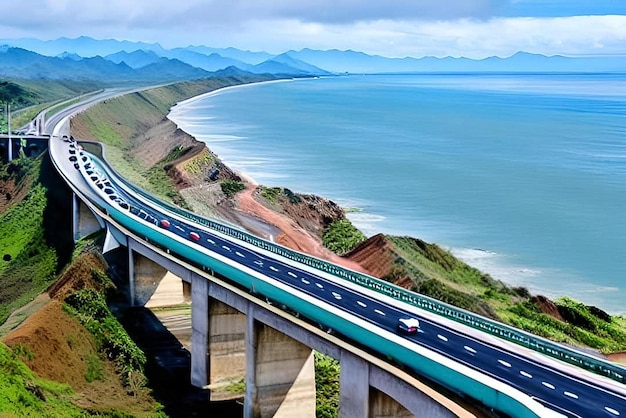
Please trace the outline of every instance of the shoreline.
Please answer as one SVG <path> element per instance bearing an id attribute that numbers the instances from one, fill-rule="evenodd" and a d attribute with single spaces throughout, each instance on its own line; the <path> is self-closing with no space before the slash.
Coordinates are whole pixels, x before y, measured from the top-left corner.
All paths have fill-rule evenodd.
<path id="1" fill-rule="evenodd" d="M 516 264 L 516 253 L 494 247 L 479 253 L 479 245 L 473 246 L 460 246 L 447 243 L 432 237 L 429 242 L 439 243 L 444 242 L 441 246 L 451 252 L 458 258 L 512 287 L 517 286 L 527 287 L 533 294 L 540 294 L 555 298 L 566 296 L 555 282 L 561 279 L 570 283 L 575 291 L 575 299 L 587 304 L 599 306 L 604 306 L 597 295 L 588 294 L 596 284 L 575 272 L 571 272 L 566 266 L 561 268 L 554 268 L 541 262 L 533 264 L 523 261 Z M 369 237 L 380 232 L 391 235 L 404 235 L 420 237 L 425 235 L 416 233 L 397 231 L 398 227 L 392 221 L 391 228 L 385 228 L 380 222 L 387 218 L 379 212 L 370 212 L 366 209 L 353 212 L 349 210 L 359 205 L 346 204 L 341 198 L 331 197 L 334 201 L 339 202 L 346 212 L 346 216 L 353 224 L 357 228 Z M 259 181 L 236 165 L 234 171 L 251 183 L 271 186 L 263 181 Z M 179 102 L 176 106 L 195 102 L 209 96 L 218 94 L 222 89 Z M 617 306 L 611 306 L 607 307 L 613 315 L 625 315 L 624 311 Z M 543 286 L 544 278 L 555 277 L 553 285 Z M 227 89 L 250 86 L 258 83 L 251 83 L 246 85 L 226 87 Z M 172 120 L 169 113 L 168 118 L 181 129 L 179 124 Z M 232 169 L 232 161 L 225 163 Z M 208 148 L 209 144 L 204 141 L 198 141 L 205 144 Z M 293 187 L 294 191 L 300 192 L 299 188 Z M 179 108 L 181 115 L 186 111 Z M 281 184 L 279 178 L 276 183 Z M 327 197 L 327 192 L 322 195 Z M 271 80 L 274 82 L 282 80 Z"/>

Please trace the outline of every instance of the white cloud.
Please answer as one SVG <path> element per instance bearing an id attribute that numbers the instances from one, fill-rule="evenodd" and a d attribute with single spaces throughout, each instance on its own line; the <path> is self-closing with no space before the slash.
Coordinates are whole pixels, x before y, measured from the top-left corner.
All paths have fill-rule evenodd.
<path id="1" fill-rule="evenodd" d="M 239 48 L 279 53 L 291 49 L 311 48 L 320 49 L 350 49 L 387 56 L 463 56 L 478 58 L 495 55 L 508 56 L 520 51 L 548 54 L 626 54 L 626 15 L 596 16 L 487 18 L 504 0 L 451 0 L 444 2 L 420 0 L 392 0 L 388 2 L 357 0 L 319 0 L 315 2 L 295 2 L 291 0 L 251 1 L 186 0 L 182 1 L 160 0 L 119 0 L 80 2 L 76 0 L 27 0 L 7 2 L 0 17 L 0 32 L 5 37 L 34 37 L 52 39 L 62 36 L 73 37 L 84 35 L 96 38 L 111 38 L 160 43 L 167 47 L 201 44 L 218 47 L 234 46 Z"/>

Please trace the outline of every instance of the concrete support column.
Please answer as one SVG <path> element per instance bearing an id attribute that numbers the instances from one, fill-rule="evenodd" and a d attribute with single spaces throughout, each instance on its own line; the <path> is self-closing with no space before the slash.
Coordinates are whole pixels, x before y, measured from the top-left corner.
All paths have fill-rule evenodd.
<path id="1" fill-rule="evenodd" d="M 155 293 L 162 280 L 167 276 L 173 276 L 168 270 L 152 260 L 136 252 L 131 251 L 129 261 L 133 266 L 133 276 L 130 278 L 133 283 L 133 293 L 130 297 L 134 300 L 134 305 L 141 306 L 145 306 Z M 180 278 L 171 277 L 172 280 L 180 280 Z"/>
<path id="2" fill-rule="evenodd" d="M 313 351 L 309 347 L 266 325 L 252 321 L 248 318 L 248 329 L 252 334 L 253 338 L 248 337 L 247 347 L 251 352 L 254 348 L 255 354 L 247 358 L 247 382 L 244 412 L 246 417 L 262 418 L 279 417 L 289 418 L 294 417 L 315 418 L 315 380 Z"/>
<path id="3" fill-rule="evenodd" d="M 73 239 L 76 243 L 80 238 L 79 228 L 80 228 L 80 208 L 81 204 L 80 201 L 75 193 L 72 193 L 72 227 Z"/>
<path id="4" fill-rule="evenodd" d="M 208 348 L 209 334 L 209 281 L 195 273 L 191 275 L 192 311 L 191 318 L 192 326 L 191 349 L 191 384 L 196 387 L 203 388 L 207 386 L 209 373 L 209 352 Z"/>
<path id="5" fill-rule="evenodd" d="M 135 273 L 134 258 L 132 246 L 130 242 L 127 243 L 128 259 L 128 272 L 129 288 L 129 292 L 130 306 L 135 306 Z"/>
<path id="6" fill-rule="evenodd" d="M 183 299 L 184 303 L 188 303 L 191 302 L 191 283 L 190 283 L 183 281 L 182 284 Z"/>
<path id="7" fill-rule="evenodd" d="M 231 307 L 215 299 L 209 299 L 209 345 L 208 349 L 209 359 L 209 384 L 211 400 L 215 401 L 241 398 L 244 394 L 230 391 L 225 388 L 244 379 L 246 374 L 246 351 L 245 336 L 247 324 L 246 315 Z"/>
<path id="8" fill-rule="evenodd" d="M 74 242 L 76 242 L 83 237 L 100 230 L 103 227 L 95 216 L 84 203 L 83 204 L 76 194 L 72 193 L 72 221 Z"/>
<path id="9" fill-rule="evenodd" d="M 394 399 L 384 393 L 373 388 L 371 388 L 369 395 L 369 418 L 414 418 L 416 417 Z"/>
<path id="10" fill-rule="evenodd" d="M 342 350 L 340 361 L 340 386 L 339 409 L 339 418 L 369 418 L 369 363 L 347 351 Z"/>

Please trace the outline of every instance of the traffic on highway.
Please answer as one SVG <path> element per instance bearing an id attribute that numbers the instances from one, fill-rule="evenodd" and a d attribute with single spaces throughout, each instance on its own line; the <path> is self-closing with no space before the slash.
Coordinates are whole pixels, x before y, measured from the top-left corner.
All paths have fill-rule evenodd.
<path id="1" fill-rule="evenodd" d="M 402 338 L 417 346 L 424 347 L 458 363 L 484 374 L 527 395 L 550 410 L 567 417 L 618 417 L 626 415 L 626 398 L 624 393 L 587 379 L 583 371 L 580 376 L 547 367 L 533 359 L 465 334 L 404 308 L 402 303 L 392 304 L 347 284 L 341 279 L 314 273 L 310 269 L 260 250 L 256 250 L 247 244 L 192 222 L 139 197 L 111 172 L 107 172 L 103 164 L 94 156 L 87 153 L 73 140 L 68 139 L 65 158 L 83 177 L 90 188 L 110 206 L 108 211 L 114 219 L 123 222 L 125 217 L 130 217 L 160 232 L 165 239 L 160 243 L 169 253 L 168 240 L 183 242 L 203 257 L 219 257 L 240 265 L 242 269 L 255 273 L 255 277 L 266 277 L 287 286 L 295 292 L 310 296 L 370 325 L 380 332 L 393 334 L 390 339 Z M 395 360 L 420 373 L 420 355 Z M 323 323 L 327 332 L 337 332 L 332 323 Z M 459 391 L 448 382 L 438 381 L 443 385 Z M 299 306 L 288 306 L 297 312 Z M 358 342 L 367 347 L 367 340 Z M 197 263 L 202 264 L 202 259 L 193 259 Z M 374 351 L 378 347 L 368 347 Z"/>

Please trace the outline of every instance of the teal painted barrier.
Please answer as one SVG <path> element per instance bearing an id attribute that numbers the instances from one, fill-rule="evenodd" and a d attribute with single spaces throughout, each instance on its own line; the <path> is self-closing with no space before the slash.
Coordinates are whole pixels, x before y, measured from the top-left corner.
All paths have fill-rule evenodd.
<path id="1" fill-rule="evenodd" d="M 439 383 L 458 393 L 467 395 L 496 410 L 521 418 L 536 418 L 545 415 L 545 408 L 538 404 L 527 405 L 527 397 L 523 395 L 518 399 L 504 392 L 509 387 L 496 382 L 501 388 L 494 388 L 483 382 L 475 380 L 461 372 L 440 363 L 436 360 L 390 341 L 372 330 L 359 326 L 343 316 L 330 313 L 322 307 L 304 300 L 294 294 L 244 272 L 233 266 L 218 260 L 187 244 L 176 240 L 147 225 L 145 225 L 128 213 L 111 206 L 107 212 L 113 219 L 140 237 L 145 237 L 147 241 L 158 245 L 204 269 L 208 269 L 235 282 L 240 285 L 291 309 L 311 320 L 331 327 L 336 331 L 397 361 L 414 370 L 418 373 Z"/>
<path id="2" fill-rule="evenodd" d="M 124 180 L 106 161 L 103 150 L 98 143 L 90 143 L 93 149 L 97 147 L 104 161 L 99 161 L 128 187 L 136 193 L 173 213 L 228 236 L 253 245 L 262 249 L 359 285 L 416 307 L 463 324 L 568 363 L 612 379 L 621 383 L 626 383 L 626 368 L 619 365 L 569 348 L 470 312 L 405 289 L 380 279 L 357 272 L 281 246 L 262 239 L 234 227 L 199 216 L 159 199 L 137 186 Z"/>

